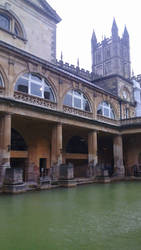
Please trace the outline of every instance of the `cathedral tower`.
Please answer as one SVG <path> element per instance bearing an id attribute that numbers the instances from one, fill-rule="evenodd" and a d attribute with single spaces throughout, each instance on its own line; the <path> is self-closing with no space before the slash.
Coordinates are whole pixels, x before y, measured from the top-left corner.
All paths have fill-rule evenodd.
<path id="1" fill-rule="evenodd" d="M 92 62 L 92 72 L 96 75 L 102 76 L 117 75 L 121 76 L 127 79 L 131 78 L 130 77 L 130 51 L 129 40 L 129 36 L 126 26 L 122 37 L 120 38 L 118 34 L 118 28 L 115 19 L 113 21 L 111 32 L 111 36 L 112 37 L 108 38 L 105 37 L 101 43 L 97 43 L 96 35 L 93 31 L 91 42 Z"/>

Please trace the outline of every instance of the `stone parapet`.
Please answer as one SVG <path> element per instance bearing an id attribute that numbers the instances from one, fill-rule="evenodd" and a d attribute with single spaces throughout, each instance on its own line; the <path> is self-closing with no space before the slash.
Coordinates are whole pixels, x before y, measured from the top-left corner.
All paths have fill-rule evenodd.
<path id="1" fill-rule="evenodd" d="M 45 99 L 33 96 L 23 93 L 19 92 L 14 92 L 14 98 L 20 101 L 36 105 L 41 106 L 43 106 L 47 108 L 56 110 L 57 104 L 53 102 L 49 101 Z"/>
<path id="2" fill-rule="evenodd" d="M 65 63 L 61 60 L 58 61 L 57 59 L 56 64 L 59 68 L 60 68 L 65 70 L 71 73 L 81 77 L 88 80 L 92 80 L 92 78 L 93 74 L 89 71 L 79 67 L 80 66 L 75 66 L 71 64 L 71 66 L 69 63 Z"/>

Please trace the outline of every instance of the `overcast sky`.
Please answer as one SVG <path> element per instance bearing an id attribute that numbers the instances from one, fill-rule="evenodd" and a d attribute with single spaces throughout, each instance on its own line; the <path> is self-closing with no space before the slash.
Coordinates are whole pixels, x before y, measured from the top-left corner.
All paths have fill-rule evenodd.
<path id="1" fill-rule="evenodd" d="M 141 74 L 141 29 L 140 30 L 141 22 L 141 0 L 106 0 L 108 1 L 103 0 L 99 1 L 91 0 L 47 0 L 49 4 L 53 7 L 63 20 L 57 25 L 57 58 L 60 59 L 61 51 L 63 52 L 63 60 L 72 64 L 77 65 L 77 59 L 79 57 L 80 67 L 86 69 L 91 70 L 91 38 L 93 29 L 94 29 L 99 43 L 101 41 L 103 36 L 110 37 L 111 35 L 111 28 L 113 20 L 113 17 L 115 17 L 119 30 L 119 35 L 121 36 L 126 25 L 129 33 L 130 39 L 130 54 L 132 63 L 131 67 L 134 71 L 135 74 Z"/>

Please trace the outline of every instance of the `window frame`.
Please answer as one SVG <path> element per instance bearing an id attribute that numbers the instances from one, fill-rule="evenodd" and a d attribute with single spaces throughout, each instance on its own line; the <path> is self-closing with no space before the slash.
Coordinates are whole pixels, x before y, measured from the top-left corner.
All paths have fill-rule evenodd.
<path id="1" fill-rule="evenodd" d="M 20 21 L 18 21 L 14 14 L 13 12 L 13 14 L 8 11 L 7 11 L 4 9 L 0 8 L 0 16 L 4 16 L 5 18 L 9 19 L 9 29 L 3 28 L 5 27 L 0 26 L 0 30 L 1 30 L 8 33 L 14 37 L 12 38 L 18 38 L 24 41 L 27 41 L 25 37 L 25 31 L 24 33 L 23 28 Z M 15 28 L 16 28 L 18 32 L 15 32 Z"/>
<path id="2" fill-rule="evenodd" d="M 115 113 L 110 103 L 109 103 L 105 101 L 101 102 L 98 106 L 97 111 L 97 114 L 105 117 L 111 119 L 115 120 Z M 98 113 L 101 109 L 102 113 L 101 111 L 102 114 L 100 114 Z M 105 111 L 109 112 L 108 113 L 108 115 L 105 114 Z"/>
<path id="3" fill-rule="evenodd" d="M 18 86 L 20 84 L 19 82 L 17 86 L 17 82 L 20 80 L 20 79 L 27 80 L 27 92 L 21 91 L 20 90 L 14 90 L 15 91 L 37 97 L 37 98 L 41 98 L 52 102 L 56 102 L 56 99 L 54 91 L 50 84 L 49 85 L 48 80 L 38 74 L 34 73 L 25 73 L 25 74 L 18 78 L 18 80 L 16 81 L 15 88 L 17 87 L 17 89 L 18 89 Z M 41 94 L 41 96 L 34 94 L 31 89 L 32 89 L 32 84 L 34 84 L 38 86 L 40 86 Z M 48 87 L 52 96 L 52 98 L 51 99 L 45 98 L 45 88 Z M 32 80 L 32 76 L 35 76 L 39 78 L 40 80 L 41 81 L 37 81 L 33 79 Z M 25 76 L 26 75 L 28 76 Z"/>
<path id="4" fill-rule="evenodd" d="M 1 21 L 0 24 L 0 28 L 6 30 L 6 31 L 10 31 L 11 29 L 11 18 L 7 15 L 4 13 L 0 13 L 0 19 L 2 17 L 6 19 L 8 23 L 8 28 L 6 28 L 3 26 L 1 26 Z"/>
<path id="5" fill-rule="evenodd" d="M 91 112 L 91 108 L 88 98 L 79 90 L 69 90 L 66 94 L 64 98 L 63 105 L 77 109 L 87 112 Z M 68 95 L 72 97 L 71 106 L 66 104 L 65 103 L 65 99 L 67 96 Z M 89 111 L 85 110 L 84 107 L 84 101 L 85 99 L 88 103 L 89 107 Z M 77 107 L 75 104 L 75 99 L 79 100 L 80 102 L 80 107 Z"/>

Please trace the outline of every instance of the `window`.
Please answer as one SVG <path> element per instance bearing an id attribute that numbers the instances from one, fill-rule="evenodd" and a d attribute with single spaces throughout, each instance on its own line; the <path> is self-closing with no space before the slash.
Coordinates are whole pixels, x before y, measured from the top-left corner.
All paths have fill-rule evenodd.
<path id="1" fill-rule="evenodd" d="M 86 111 L 90 112 L 90 107 L 89 103 L 87 99 L 84 95 L 84 94 L 79 91 L 74 90 L 70 90 L 66 95 L 64 99 L 64 105 L 72 107 Z"/>
<path id="2" fill-rule="evenodd" d="M 0 27 L 8 31 L 10 31 L 10 18 L 7 16 L 3 14 L 0 14 Z"/>
<path id="3" fill-rule="evenodd" d="M 116 119 L 115 118 L 114 112 L 110 104 L 106 102 L 101 102 L 103 103 L 99 104 L 97 111 L 97 114 L 107 117 L 112 119 Z"/>
<path id="4" fill-rule="evenodd" d="M 127 107 L 125 110 L 125 118 L 128 119 L 129 117 L 129 109 Z"/>
<path id="5" fill-rule="evenodd" d="M 0 77 L 0 87 L 1 87 L 5 86 L 3 84 L 3 80 L 1 74 Z"/>
<path id="6" fill-rule="evenodd" d="M 39 75 L 28 73 L 30 74 L 25 74 L 17 80 L 15 87 L 15 91 L 23 92 L 24 93 L 46 99 L 54 102 L 55 100 L 54 94 L 52 89 L 50 85 L 48 84 L 47 80 L 42 77 L 38 76 Z"/>
<path id="7" fill-rule="evenodd" d="M 3 11 L 0 11 L 0 27 L 1 29 L 11 33 L 16 36 L 23 38 L 23 34 L 22 29 L 19 24 L 15 18 L 15 17 L 12 16 L 11 13 Z"/>

